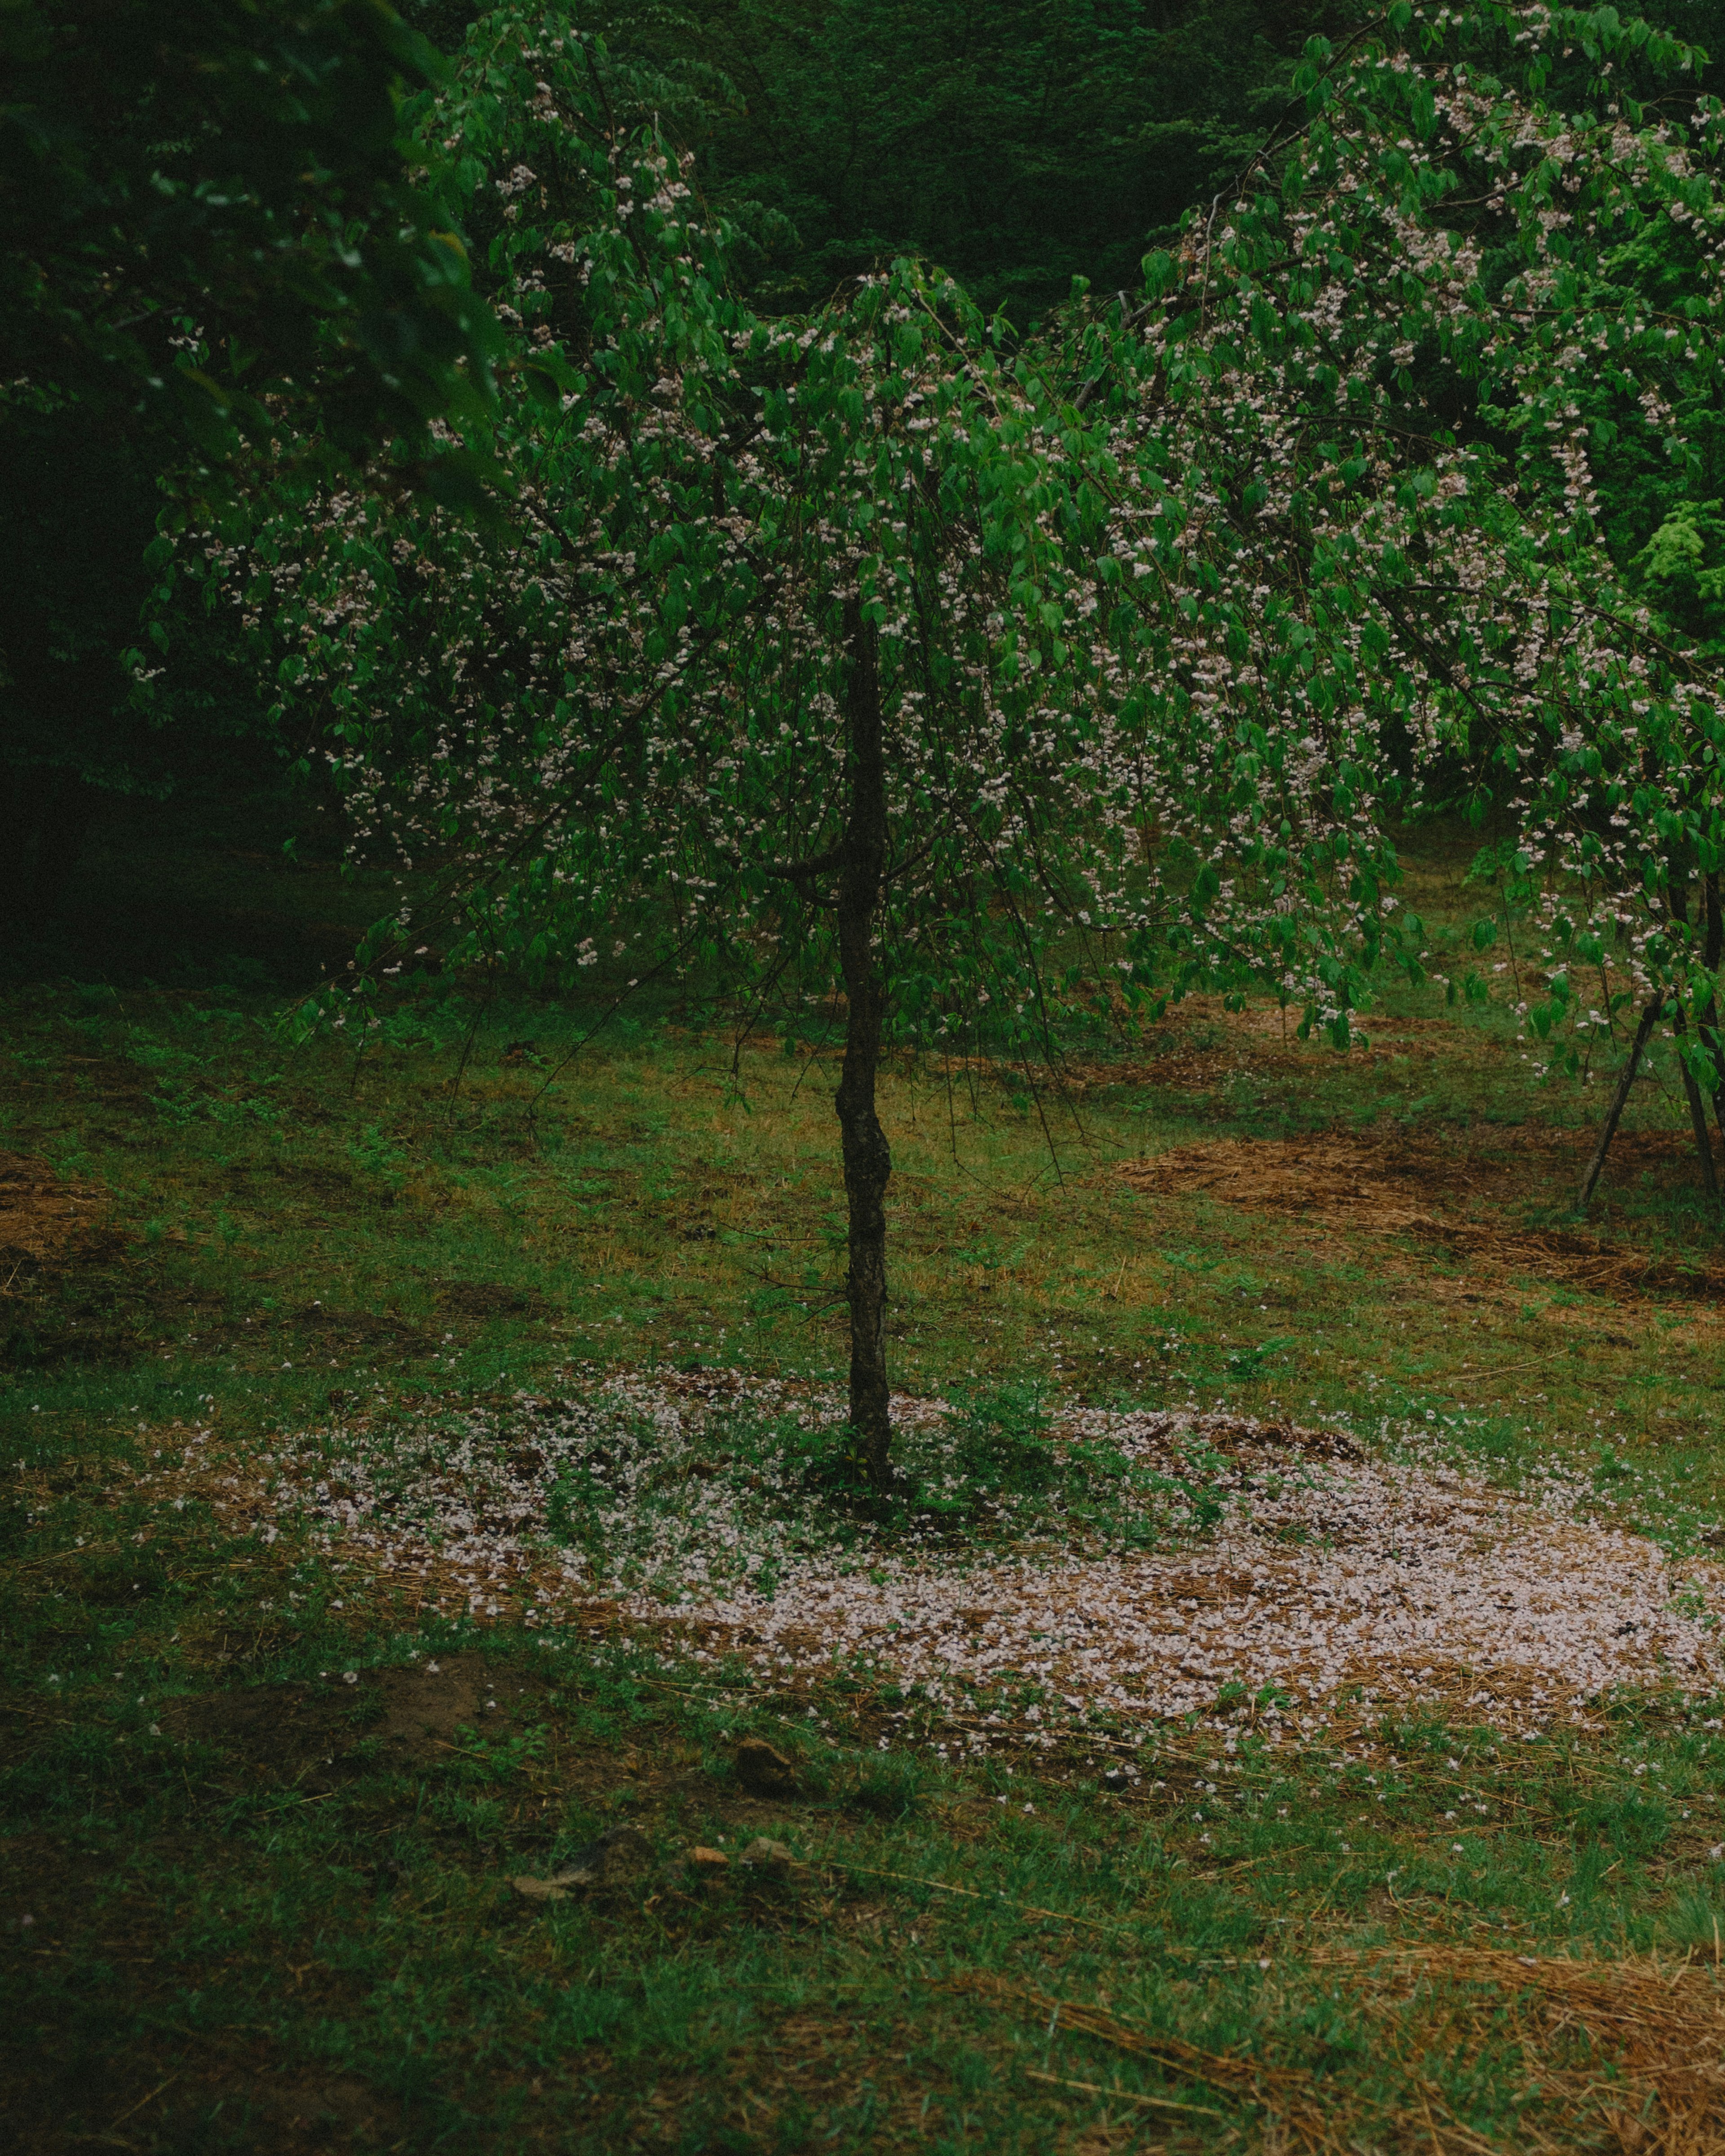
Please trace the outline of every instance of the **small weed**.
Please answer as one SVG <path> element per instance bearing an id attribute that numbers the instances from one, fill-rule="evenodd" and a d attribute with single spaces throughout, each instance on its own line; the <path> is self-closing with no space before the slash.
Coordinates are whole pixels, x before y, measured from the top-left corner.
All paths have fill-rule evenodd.
<path id="1" fill-rule="evenodd" d="M 1049 1434 L 1049 1418 L 1042 1392 L 1035 1387 L 1018 1384 L 998 1386 L 970 1394 L 960 1394 L 955 1402 L 952 1461 L 973 1500 L 985 1501 L 1004 1493 L 1034 1497 L 1050 1491 L 1060 1476 L 1060 1462 Z"/>

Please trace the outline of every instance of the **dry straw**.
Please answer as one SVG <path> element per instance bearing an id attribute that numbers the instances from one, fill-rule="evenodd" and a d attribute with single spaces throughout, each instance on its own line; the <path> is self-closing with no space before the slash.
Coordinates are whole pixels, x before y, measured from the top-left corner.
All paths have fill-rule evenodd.
<path id="1" fill-rule="evenodd" d="M 1302 1958 L 1302 1967 L 1343 1981 L 1354 2007 L 1385 2025 L 1377 2052 L 1396 2087 L 1367 2121 L 1362 2094 L 1338 2078 L 1245 2056 L 1214 2051 L 1076 2001 L 1064 2000 L 986 1972 L 951 1979 L 946 1988 L 1030 2015 L 1054 2036 L 1063 2031 L 1090 2037 L 1251 2107 L 1260 2113 L 1264 2148 L 1337 2155 L 1363 2146 L 1358 2134 L 1439 2152 L 1502 2152 L 1503 2139 L 1488 2140 L 1456 2114 L 1432 2069 L 1437 2062 L 1465 2068 L 1486 2051 L 1516 2060 L 1522 2074 L 1512 2146 L 1544 2150 L 1614 2144 L 1627 2156 L 1714 2156 L 1725 2148 L 1725 1988 L 1713 1964 L 1547 1958 L 1439 1944 L 1364 1949 L 1322 1946 Z M 1073 2082 L 1068 2085 L 1135 2101 L 1134 2092 Z"/>
<path id="2" fill-rule="evenodd" d="M 1538 1159 L 1468 1157 L 1453 1144 L 1398 1129 L 1394 1132 L 1315 1136 L 1276 1141 L 1218 1140 L 1178 1147 L 1156 1157 L 1123 1163 L 1118 1173 L 1129 1187 L 1146 1195 L 1209 1196 L 1248 1213 L 1289 1215 L 1367 1237 L 1404 1237 L 1467 1258 L 1471 1270 L 1525 1272 L 1597 1291 L 1717 1296 L 1725 1291 L 1725 1266 L 1657 1260 L 1588 1234 L 1518 1229 L 1491 1217 L 1516 1183 L 1532 1183 L 1514 1195 L 1567 1199 L 1575 1171 L 1572 1147 L 1558 1154 L 1557 1134 L 1540 1133 L 1547 1147 Z M 1658 1133 L 1638 1148 L 1645 1159 L 1662 1162 L 1672 1153 L 1671 1134 Z"/>

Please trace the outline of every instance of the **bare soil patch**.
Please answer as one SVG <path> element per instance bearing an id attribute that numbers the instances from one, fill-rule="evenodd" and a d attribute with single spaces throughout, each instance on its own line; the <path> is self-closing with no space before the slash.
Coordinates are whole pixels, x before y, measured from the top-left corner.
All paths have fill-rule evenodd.
<path id="1" fill-rule="evenodd" d="M 20 1155 L 0 1153 L 0 1291 L 8 1291 L 18 1275 L 62 1269 L 82 1255 L 116 1246 L 120 1239 L 105 1226 L 109 1196 L 96 1186 L 62 1178 L 44 1161 Z"/>
<path id="2" fill-rule="evenodd" d="M 483 1754 L 525 1731 L 543 1731 L 550 1688 L 543 1674 L 528 1663 L 468 1650 L 383 1668 L 332 1669 L 316 1681 L 241 1686 L 177 1700 L 162 1710 L 160 1726 L 166 1737 L 218 1754 L 204 1769 L 211 1779 L 232 1789 L 275 1789 L 304 1799 L 328 1794 L 363 1774 L 416 1774 Z M 809 1800 L 789 1761 L 768 1786 L 742 1746 L 716 1791 L 696 1752 L 676 1748 L 644 1753 L 631 1744 L 597 1739 L 590 1745 L 557 1743 L 536 1754 L 535 1792 L 554 1798 L 557 1813 L 577 1798 L 638 1821 L 652 1819 L 698 1789 L 702 1805 L 731 1835 L 783 1831 Z"/>
<path id="3" fill-rule="evenodd" d="M 458 1281 L 447 1284 L 439 1293 L 439 1309 L 461 1317 L 484 1320 L 514 1315 L 532 1317 L 547 1316 L 557 1307 L 536 1291 L 496 1283 Z"/>
<path id="4" fill-rule="evenodd" d="M 291 1314 L 285 1322 L 297 1334 L 317 1339 L 325 1346 L 392 1349 L 402 1353 L 426 1352 L 435 1343 L 435 1336 L 428 1327 L 382 1311 L 345 1310 L 316 1302 Z"/>
<path id="5" fill-rule="evenodd" d="M 1145 1041 L 1143 1055 L 1117 1061 L 1073 1061 L 1062 1066 L 1061 1082 L 1079 1094 L 1122 1086 L 1151 1086 L 1183 1091 L 1210 1092 L 1232 1078 L 1310 1071 L 1316 1066 L 1333 1067 L 1344 1060 L 1324 1038 L 1299 1039 L 1297 1014 L 1260 1007 L 1230 1012 L 1219 998 L 1196 997 L 1182 1003 Z M 1367 1024 L 1345 1055 L 1356 1067 L 1403 1061 L 1431 1065 L 1455 1051 L 1461 1031 L 1450 1019 L 1387 1018 Z M 1470 1035 L 1470 1045 L 1490 1050 L 1497 1045 L 1481 1036 Z"/>
<path id="6" fill-rule="evenodd" d="M 331 1671 L 313 1683 L 286 1683 L 237 1688 L 179 1702 L 163 1711 L 166 1727 L 177 1739 L 211 1745 L 245 1774 L 315 1793 L 333 1787 L 357 1745 L 370 1738 L 380 1748 L 378 1763 L 403 1767 L 431 1763 L 458 1748 L 460 1732 L 501 1733 L 543 1690 L 471 1651 L 401 1667 Z"/>

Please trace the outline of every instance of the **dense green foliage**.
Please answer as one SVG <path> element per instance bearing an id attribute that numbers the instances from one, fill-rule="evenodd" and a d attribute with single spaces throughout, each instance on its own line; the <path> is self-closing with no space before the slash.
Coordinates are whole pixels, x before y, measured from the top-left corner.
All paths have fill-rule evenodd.
<path id="1" fill-rule="evenodd" d="M 1516 46 L 1514 15 L 1486 9 L 1441 37 L 1402 19 L 1383 42 L 1311 48 L 1296 111 L 1228 208 L 1147 259 L 1137 299 L 1079 300 L 1039 340 L 1005 348 L 952 284 L 906 264 L 848 286 L 807 321 L 762 316 L 747 299 L 736 230 L 706 215 L 657 130 L 618 131 L 651 92 L 562 17 L 506 8 L 473 26 L 454 87 L 424 124 L 461 148 L 450 212 L 487 226 L 486 274 L 520 345 L 569 367 L 562 412 L 515 398 L 497 436 L 519 493 L 508 536 L 461 529 L 413 504 L 275 492 L 276 516 L 217 567 L 284 661 L 292 705 L 322 712 L 367 839 L 446 862 L 447 928 L 423 886 L 397 927 L 555 966 L 675 891 L 644 947 L 654 964 L 726 958 L 817 998 L 833 978 L 817 923 L 794 920 L 802 861 L 827 858 L 844 816 L 850 580 L 880 646 L 899 859 L 917 866 L 888 899 L 899 1012 L 1025 1009 L 1040 935 L 1100 931 L 1091 963 L 1144 986 L 1259 978 L 1342 1028 L 1385 937 L 1389 814 L 1462 772 L 1481 799 L 1517 790 L 1551 866 L 1620 881 L 1624 860 L 1563 819 L 1625 744 L 1632 703 L 1665 715 L 1631 735 L 1675 775 L 1712 709 L 1682 654 L 1646 631 L 1639 577 L 1704 547 L 1720 312 L 1712 121 L 1686 140 L 1599 74 L 1591 114 L 1548 105 L 1558 33 Z M 1669 72 L 1688 60 L 1670 38 L 1607 24 L 1592 63 Z M 1009 921 L 985 959 L 944 965 Z"/>
<path id="2" fill-rule="evenodd" d="M 424 446 L 431 419 L 476 411 L 492 334 L 471 297 L 459 245 L 432 219 L 403 163 L 400 100 L 404 82 L 428 83 L 441 71 L 436 54 L 384 8 L 347 0 L 268 0 L 250 7 L 161 5 L 158 0 L 17 0 L 3 16 L 8 100 L 0 121 L 0 362 L 11 404 L 55 411 L 67 403 L 180 434 L 212 459 L 231 454 L 239 435 L 264 436 L 304 408 L 305 428 L 350 456 L 398 436 Z M 462 393 L 458 362 L 477 370 Z"/>
<path id="3" fill-rule="evenodd" d="M 1075 277 L 1100 290 L 1136 289 L 1146 247 L 1173 239 L 1187 212 L 1234 184 L 1291 106 L 1292 71 L 1310 35 L 1346 33 L 1353 10 L 1332 0 L 1194 0 L 1163 6 L 1137 0 L 1086 0 L 1078 6 L 1017 0 L 991 7 L 939 7 L 923 0 L 725 0 L 690 10 L 685 24 L 656 34 L 619 11 L 612 41 L 670 53 L 685 42 L 732 86 L 695 141 L 704 193 L 756 240 L 751 284 L 757 300 L 777 309 L 818 305 L 839 282 L 901 253 L 923 254 L 953 274 L 987 311 L 1001 307 L 1021 330 L 1066 298 Z"/>
<path id="4" fill-rule="evenodd" d="M 170 601 L 157 621 L 177 649 L 141 697 L 121 669 L 150 579 L 136 564 L 180 430 L 257 419 L 257 393 L 316 366 L 317 422 L 295 433 L 300 454 L 397 431 L 411 464 L 426 414 L 448 404 L 451 355 L 487 349 L 454 258 L 433 228 L 461 232 L 483 288 L 508 298 L 507 203 L 474 184 L 485 143 L 421 134 L 438 210 L 409 188 L 398 148 L 395 78 L 437 74 L 430 50 L 379 15 L 330 7 L 177 26 L 172 66 L 142 4 L 102 18 L 99 98 L 85 95 L 77 59 L 96 21 L 72 7 L 13 9 L 6 31 L 24 96 L 8 107 L 4 203 L 15 246 L 6 319 L 36 382 L 62 383 L 44 409 L 13 408 L 11 459 L 22 481 L 8 591 L 7 756 L 46 801 L 64 778 L 80 814 L 83 783 L 158 790 L 208 759 L 214 739 L 259 731 L 229 622 L 203 630 Z M 1307 36 L 1324 33 L 1344 51 L 1375 19 L 1351 8 L 1256 8 L 1237 0 L 969 10 L 855 0 L 850 5 L 701 5 L 681 11 L 574 8 L 593 90 L 590 141 L 651 115 L 696 154 L 695 187 L 733 225 L 722 277 L 757 311 L 819 304 L 843 279 L 904 250 L 932 255 L 987 309 L 1001 305 L 1020 331 L 1045 317 L 1078 276 L 1099 295 L 1140 285 L 1139 258 L 1192 210 L 1206 219 L 1258 157 L 1275 172 L 1304 121 L 1292 75 Z M 1673 388 L 1684 461 L 1621 420 L 1622 382 L 1588 385 L 1603 528 L 1620 572 L 1686 632 L 1717 639 L 1719 474 L 1710 374 Z M 1599 32 L 1551 49 L 1544 94 L 1561 110 L 1594 99 L 1600 36 L 1617 43 L 1611 66 L 1652 115 L 1686 116 L 1689 87 L 1601 19 Z M 1613 264 L 1648 294 L 1679 292 L 1692 264 L 1670 227 Z M 447 50 L 459 49 L 476 13 L 458 0 L 424 0 L 406 19 Z M 542 316 L 545 331 L 578 354 L 583 311 L 568 288 Z M 141 396 L 172 407 L 171 429 L 105 421 L 103 398 L 125 411 Z M 1654 8 L 1680 34 L 1717 43 L 1713 6 Z M 196 288 L 202 349 L 156 352 Z M 1466 430 L 1474 393 L 1450 368 L 1433 409 Z M 1486 10 L 1475 28 L 1481 62 L 1513 60 L 1514 45 Z M 491 109 L 532 94 L 520 73 L 490 85 Z M 100 497 L 104 562 L 91 574 L 90 502 Z"/>

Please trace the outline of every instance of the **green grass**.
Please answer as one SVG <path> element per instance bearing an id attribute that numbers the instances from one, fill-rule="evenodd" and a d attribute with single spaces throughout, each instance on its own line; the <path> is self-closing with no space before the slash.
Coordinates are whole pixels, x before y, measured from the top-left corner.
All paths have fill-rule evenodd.
<path id="1" fill-rule="evenodd" d="M 356 1635 L 326 1609 L 292 1635 L 256 1618 L 257 1566 L 189 1516 L 135 1594 L 76 1597 L 72 1586 L 18 1641 L 35 1676 L 7 1702 L 25 1728 L 9 1777 L 8 1992 L 15 2145 L 49 2147 L 113 2131 L 136 2148 L 362 2147 L 1036 2148 L 1132 2102 L 1033 2079 L 1035 2071 L 1205 2108 L 1158 2112 L 1201 2147 L 1312 2102 L 1353 2137 L 1394 2136 L 1424 2092 L 1442 2124 L 1515 2147 L 1523 2129 L 1589 2146 L 1610 2091 L 1577 2105 L 1575 2060 L 1530 2043 L 1491 1984 L 1475 1983 L 1471 2041 L 1435 2053 L 1421 2030 L 1445 2002 L 1436 1993 L 1389 2018 L 1369 1963 L 1337 1972 L 1335 1949 L 1457 1943 L 1522 1955 L 1708 1952 L 1722 1901 L 1703 1886 L 1725 1744 L 1692 1720 L 1645 1706 L 1614 1718 L 1607 1742 L 1516 1744 L 1435 1725 L 1372 1724 L 1320 1749 L 1164 1732 L 1138 1783 L 1117 1794 L 1075 1754 L 1072 1781 L 1006 1756 L 964 1778 L 869 1748 L 855 1700 L 824 1702 L 850 1739 L 814 1737 L 742 1689 L 703 1688 L 622 1645 L 398 1630 Z M 374 1734 L 415 1650 L 464 1684 L 471 1719 L 407 1745 Z M 1104 2009 L 1154 2046 L 1193 2045 L 1250 2069 L 1226 2084 L 1047 2024 L 1023 1994 Z M 620 1822 L 639 1828 L 639 1859 L 613 1881 L 549 1906 L 512 1890 Z M 751 1796 L 731 1769 L 736 1740 L 759 1729 L 797 1766 L 793 1792 Z M 790 1846 L 797 1869 L 755 1876 L 735 1859 L 761 1835 Z M 726 1868 L 691 1865 L 697 1846 L 730 1853 Z"/>
<path id="2" fill-rule="evenodd" d="M 710 1363 L 821 1378 L 841 1368 L 842 1214 L 829 1062 L 651 1011 L 610 1026 L 565 1065 L 585 1014 L 433 985 L 357 1060 L 336 1041 L 290 1047 L 274 1024 L 301 931 L 359 903 L 328 880 L 212 862 L 187 844 L 182 875 L 214 896 L 158 986 L 71 957 L 8 998 L 0 1152 L 44 1160 L 90 1200 L 75 1237 L 6 1258 L 0 1425 L 7 2112 L 20 2148 L 761 2149 L 1316 2147 L 1619 2147 L 1651 2082 L 1624 2080 L 1607 2021 L 1542 2019 L 1489 1955 L 1713 1958 L 1721 1741 L 1710 1712 L 1655 1697 L 1616 1702 L 1597 1733 L 1528 1742 L 1343 1710 L 1314 1743 L 1274 1743 L 1243 1703 L 1231 1732 L 1168 1727 L 1140 1754 L 1079 1734 L 949 1768 L 940 1730 L 858 1679 L 809 1699 L 690 1669 L 669 1644 L 463 1627 L 351 1591 L 309 1545 L 228 1533 L 203 1504 L 155 1509 L 134 1478 L 176 1423 L 207 1420 L 239 1451 L 326 1417 L 331 1394 L 432 1412 L 541 1382 L 562 1366 Z M 1029 1400 L 1060 1395 L 1346 1421 L 1370 1442 L 1414 1421 L 1501 1477 L 1555 1455 L 1594 1475 L 1600 1512 L 1692 1550 L 1725 1522 L 1713 1250 L 1669 1071 L 1636 1092 L 1625 1148 L 1585 1224 L 1568 1209 L 1595 1096 L 1538 1085 L 1501 1003 L 1456 1012 L 1399 991 L 1369 1051 L 1347 1060 L 1193 1009 L 1043 1107 L 992 1076 L 906 1064 L 887 1082 L 896 1382 L 972 1398 L 976 1459 L 1009 1464 L 1032 1510 L 1050 1481 Z M 1411 1163 L 1415 1225 L 1328 1201 L 1266 1209 L 1181 1171 L 1145 1195 L 1117 1164 L 1234 1141 L 1361 1139 Z M 514 1891 L 622 1821 L 640 1828 L 633 1861 L 562 1902 Z M 1431 840 L 1412 879 L 1443 950 L 1460 942 L 1459 846 Z M 752 1795 L 732 1764 L 750 1731 L 793 1758 L 794 1789 Z M 789 1872 L 692 1864 L 762 1835 L 794 1851 Z M 406 1726 L 429 1658 L 459 1679 L 433 1731 Z M 1411 1984 L 1358 1958 L 1381 1945 L 1426 1956 Z M 118 894 L 152 856 L 101 865 Z"/>

